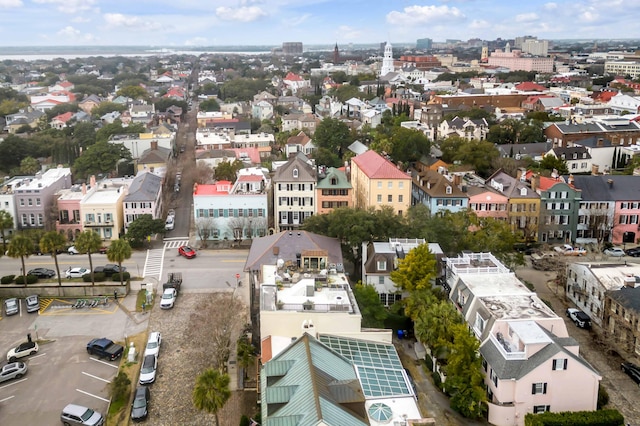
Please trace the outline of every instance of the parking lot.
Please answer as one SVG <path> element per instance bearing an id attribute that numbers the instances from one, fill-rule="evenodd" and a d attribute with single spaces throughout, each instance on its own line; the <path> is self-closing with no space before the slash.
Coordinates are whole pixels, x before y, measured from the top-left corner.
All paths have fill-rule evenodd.
<path id="1" fill-rule="evenodd" d="M 108 337 L 114 340 L 123 340 L 123 335 L 133 326 L 126 314 L 113 302 L 106 306 L 76 309 L 70 307 L 76 300 L 56 299 L 42 299 L 40 313 L 26 314 L 24 300 L 20 300 L 21 313 L 0 319 L 0 365 L 6 365 L 6 351 L 27 339 L 28 332 L 39 344 L 39 350 L 36 355 L 20 359 L 28 365 L 27 374 L 21 379 L 0 383 L 0 425 L 60 425 L 60 413 L 65 404 L 72 403 L 87 406 L 105 414 L 109 399 L 108 385 L 117 373 L 119 360 L 112 363 L 87 355 L 86 344 L 93 337 Z M 138 327 L 146 328 L 145 324 Z"/>

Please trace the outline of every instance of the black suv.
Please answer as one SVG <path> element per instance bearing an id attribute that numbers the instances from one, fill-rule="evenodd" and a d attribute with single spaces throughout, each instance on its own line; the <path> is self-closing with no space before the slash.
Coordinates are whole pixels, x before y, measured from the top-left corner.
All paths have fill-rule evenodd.
<path id="1" fill-rule="evenodd" d="M 103 273 L 108 277 L 112 276 L 113 274 L 126 271 L 126 267 L 122 267 L 121 270 L 118 265 L 114 264 L 106 264 L 105 266 L 101 267 L 95 267 L 94 270 L 94 274 L 97 273 Z"/>

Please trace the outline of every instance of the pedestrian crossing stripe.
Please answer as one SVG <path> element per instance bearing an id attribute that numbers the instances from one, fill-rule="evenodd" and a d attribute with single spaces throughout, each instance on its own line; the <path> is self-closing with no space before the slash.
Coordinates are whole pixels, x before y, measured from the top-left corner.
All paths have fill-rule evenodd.
<path id="1" fill-rule="evenodd" d="M 184 245 L 188 245 L 189 241 L 185 239 L 186 240 L 179 240 L 165 241 L 164 244 L 164 248 L 167 249 L 176 249 Z"/>

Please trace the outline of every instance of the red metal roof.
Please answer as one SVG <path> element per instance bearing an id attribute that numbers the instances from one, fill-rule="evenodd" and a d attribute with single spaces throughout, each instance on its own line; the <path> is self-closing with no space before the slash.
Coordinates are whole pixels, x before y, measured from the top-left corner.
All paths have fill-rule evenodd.
<path id="1" fill-rule="evenodd" d="M 383 157 L 379 154 L 372 150 L 369 150 L 364 153 L 352 158 L 352 160 L 370 179 L 374 178 L 379 179 L 410 179 L 410 177 L 405 173 L 397 168 L 394 164 Z"/>

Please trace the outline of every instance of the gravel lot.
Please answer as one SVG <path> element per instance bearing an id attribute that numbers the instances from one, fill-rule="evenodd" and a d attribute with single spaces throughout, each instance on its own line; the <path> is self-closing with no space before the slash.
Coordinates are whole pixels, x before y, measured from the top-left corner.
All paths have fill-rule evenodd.
<path id="1" fill-rule="evenodd" d="M 230 340 L 234 343 L 246 322 L 247 308 L 238 301 L 234 307 L 230 293 L 193 293 L 181 292 L 172 310 L 161 310 L 157 300 L 152 311 L 149 323 L 149 331 L 161 331 L 163 340 L 158 363 L 158 376 L 151 388 L 151 400 L 148 424 L 161 426 L 188 425 L 215 426 L 215 416 L 198 410 L 193 405 L 191 397 L 196 378 L 203 370 L 214 366 L 216 347 L 224 328 L 234 329 Z M 255 392 L 235 391 L 219 414 L 220 424 L 224 426 L 238 426 L 242 414 L 251 415 L 257 412 Z M 232 381 L 237 379 L 231 376 Z"/>

